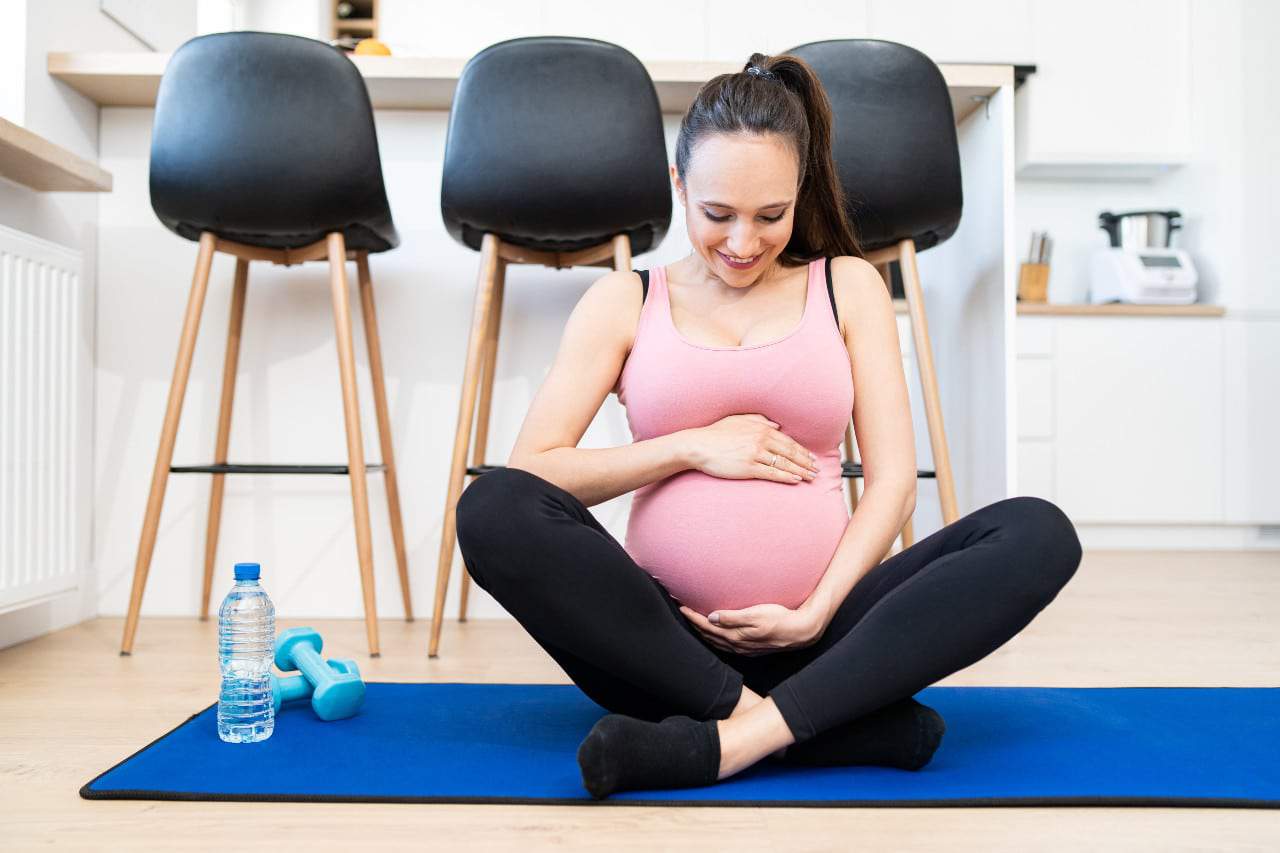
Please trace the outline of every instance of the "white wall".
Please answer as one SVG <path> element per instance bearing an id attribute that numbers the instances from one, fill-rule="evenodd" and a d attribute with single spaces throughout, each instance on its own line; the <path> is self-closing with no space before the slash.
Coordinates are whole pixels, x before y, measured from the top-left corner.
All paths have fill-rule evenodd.
<path id="1" fill-rule="evenodd" d="M 25 39 L 14 38 L 0 57 L 0 117 L 16 124 L 23 124 L 25 105 L 25 61 L 27 53 L 27 45 Z M 7 21 L 10 33 L 26 33 L 26 0 L 0 0 L 0 19 Z"/>
<path id="2" fill-rule="evenodd" d="M 5 117 L 92 161 L 98 159 L 98 106 L 49 76 L 44 69 L 48 51 L 75 50 L 135 50 L 139 44 L 98 10 L 97 0 L 56 0 L 56 4 L 26 0 L 6 0 L 0 7 L 13 35 L 14 51 L 0 65 L 6 73 Z M 94 301 L 97 274 L 98 200 L 96 194 L 42 193 L 0 178 L 0 224 L 76 249 L 83 254 L 84 317 L 79 325 L 90 339 L 82 344 L 92 349 Z M 84 578 L 79 589 L 42 603 L 0 615 L 0 648 L 95 615 L 98 593 L 90 544 L 85 536 L 84 553 L 78 555 Z M 85 513 L 92 512 L 92 444 L 85 443 L 76 469 L 82 472 Z M 91 383 L 84 384 L 80 412 L 94 412 Z M 82 424 L 84 436 L 93 436 L 90 423 Z"/>
<path id="3" fill-rule="evenodd" d="M 1229 294 L 1233 302 L 1253 314 L 1280 318 L 1280 271 L 1274 261 L 1274 248 L 1280 221 L 1280 161 L 1275 140 L 1280 139 L 1280 58 L 1274 48 L 1280 37 L 1280 4 L 1263 0 L 1245 0 L 1241 29 L 1243 34 L 1241 94 L 1243 120 L 1239 169 L 1243 177 L 1240 193 L 1234 201 L 1241 213 L 1238 224 L 1239 244 L 1227 243 L 1228 249 L 1237 247 L 1243 262 Z M 1225 160 L 1230 161 L 1230 151 L 1225 144 L 1221 147 Z"/>

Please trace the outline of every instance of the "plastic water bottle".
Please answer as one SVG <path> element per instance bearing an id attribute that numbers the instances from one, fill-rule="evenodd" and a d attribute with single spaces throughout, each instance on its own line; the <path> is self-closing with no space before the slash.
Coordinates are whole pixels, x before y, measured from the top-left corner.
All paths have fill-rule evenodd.
<path id="1" fill-rule="evenodd" d="M 250 743 L 264 740 L 271 736 L 274 726 L 274 715 L 270 668 L 273 660 L 275 632 L 275 608 L 259 582 L 260 568 L 259 563 L 237 563 L 234 568 L 235 584 L 219 608 L 219 657 L 222 679 L 217 712 L 217 726 L 220 739 L 227 742 Z"/>

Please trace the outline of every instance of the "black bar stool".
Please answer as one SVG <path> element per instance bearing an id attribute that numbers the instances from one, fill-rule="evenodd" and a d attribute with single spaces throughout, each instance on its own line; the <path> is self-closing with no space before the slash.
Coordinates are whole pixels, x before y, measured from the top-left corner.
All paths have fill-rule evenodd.
<path id="1" fill-rule="evenodd" d="M 955 490 L 915 253 L 938 245 L 956 233 L 963 205 L 959 150 L 954 115 L 947 84 L 939 68 L 928 56 L 906 45 L 868 38 L 813 42 L 786 51 L 813 66 L 829 96 L 833 112 L 833 152 L 850 214 L 857 227 L 867 260 L 877 266 L 891 288 L 890 265 L 898 266 L 908 307 L 935 470 L 918 470 L 918 478 L 936 478 L 944 524 L 958 520 Z M 846 427 L 844 477 L 862 478 L 862 465 L 854 460 L 852 423 Z M 912 523 L 909 518 L 901 533 L 904 548 L 912 543 Z M 856 509 L 857 483 L 850 483 L 850 503 Z"/>
<path id="2" fill-rule="evenodd" d="M 379 656 L 366 471 L 381 471 L 384 475 L 406 619 L 412 619 L 408 574 L 368 256 L 399 245 L 386 198 L 370 102 L 361 74 L 341 52 L 319 41 L 281 34 L 237 32 L 201 36 L 185 43 L 173 55 L 162 77 L 155 110 L 150 167 L 152 209 L 167 228 L 200 245 L 183 326 L 139 545 L 121 654 L 131 654 L 169 473 L 212 473 L 200 619 L 207 618 L 226 474 L 343 474 L 350 478 L 369 652 Z M 286 266 L 326 258 L 328 262 L 347 440 L 347 464 L 315 465 L 229 464 L 227 452 L 249 262 L 262 260 Z M 216 446 L 212 465 L 171 466 L 174 445 L 214 252 L 230 253 L 236 261 Z M 381 446 L 382 464 L 365 464 L 355 379 L 355 359 L 345 262 L 356 260 Z"/>
<path id="3" fill-rule="evenodd" d="M 653 83 L 642 63 L 622 47 L 588 38 L 533 37 L 505 41 L 486 48 L 468 62 L 459 79 L 449 120 L 441 193 L 442 219 L 453 238 L 482 253 L 442 530 L 429 656 L 436 657 L 456 537 L 455 510 L 465 476 L 475 477 L 500 466 L 484 464 L 506 265 L 535 264 L 561 269 L 579 265 L 631 269 L 631 257 L 655 247 L 665 234 L 671 219 L 671 198 L 661 112 Z M 466 621 L 469 576 L 463 568 L 459 620 Z M 471 465 L 465 463 L 472 441 L 477 392 L 479 397 Z"/>

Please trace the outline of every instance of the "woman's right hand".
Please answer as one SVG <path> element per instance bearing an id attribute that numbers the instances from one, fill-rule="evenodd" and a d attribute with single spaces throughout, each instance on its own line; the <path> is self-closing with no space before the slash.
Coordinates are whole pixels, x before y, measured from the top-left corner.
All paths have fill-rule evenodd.
<path id="1" fill-rule="evenodd" d="M 816 456 L 780 430 L 779 425 L 759 413 L 730 415 L 708 426 L 686 430 L 688 455 L 691 467 L 712 476 L 729 479 L 763 479 L 786 483 L 796 483 L 814 478 L 817 471 Z"/>

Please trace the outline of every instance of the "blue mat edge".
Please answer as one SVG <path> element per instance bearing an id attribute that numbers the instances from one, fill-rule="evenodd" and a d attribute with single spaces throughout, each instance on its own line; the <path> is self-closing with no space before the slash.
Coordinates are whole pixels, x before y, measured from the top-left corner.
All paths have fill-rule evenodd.
<path id="1" fill-rule="evenodd" d="M 387 803 L 418 804 L 495 804 L 609 806 L 809 807 L 912 808 L 1052 806 L 1057 807 L 1160 807 L 1280 809 L 1280 800 L 1262 800 L 1243 798 L 1177 797 L 976 797 L 936 800 L 914 799 L 907 800 L 861 799 L 829 800 L 722 800 L 573 798 L 445 796 L 413 797 L 343 795 L 225 794 L 137 789 L 91 790 L 94 783 L 192 722 L 217 705 L 216 701 L 196 712 L 161 735 L 91 779 L 79 789 L 79 797 L 89 800 L 133 800 L 243 802 Z M 1158 685 L 1062 687 L 1057 689 L 1086 690 L 1177 690 L 1274 689 L 1269 687 L 1231 685 L 1215 686 Z M 425 684 L 456 685 L 492 684 L 497 682 L 409 682 L 381 681 L 376 683 L 411 685 Z M 951 685 L 958 687 L 1043 687 L 1036 685 Z M 569 686 L 562 683 L 546 683 L 546 686 Z"/>

